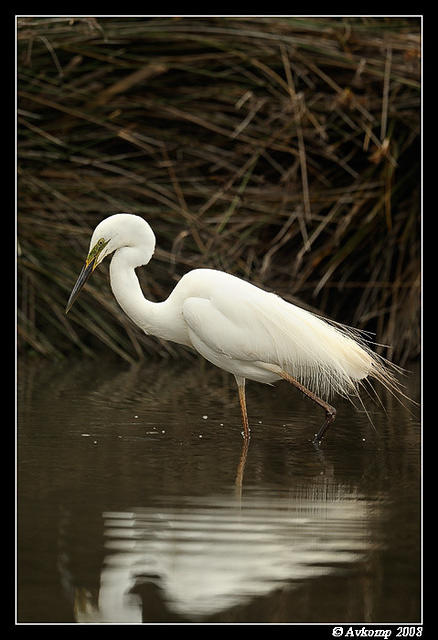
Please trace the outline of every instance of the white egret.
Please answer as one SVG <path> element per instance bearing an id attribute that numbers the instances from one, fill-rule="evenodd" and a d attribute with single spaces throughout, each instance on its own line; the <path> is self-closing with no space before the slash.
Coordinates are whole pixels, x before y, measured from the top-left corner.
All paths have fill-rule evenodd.
<path id="1" fill-rule="evenodd" d="M 325 421 L 313 440 L 320 442 L 326 430 L 335 419 L 336 411 L 325 399 L 333 392 L 343 396 L 358 395 L 360 384 L 367 378 L 374 378 L 393 389 L 396 382 L 386 362 L 369 348 L 356 332 L 342 325 L 331 323 L 254 285 L 228 273 L 211 269 L 195 269 L 185 274 L 164 302 L 151 302 L 144 297 L 135 270 L 151 260 L 155 247 L 155 236 L 147 221 L 136 215 L 121 213 L 110 216 L 98 224 L 91 239 L 88 257 L 70 296 L 66 309 L 67 313 L 90 275 L 106 256 L 114 253 L 110 266 L 110 281 L 113 294 L 124 311 L 145 333 L 191 347 L 207 360 L 235 376 L 238 389 L 245 441 L 250 433 L 246 407 L 245 390 L 246 379 L 266 384 L 285 379 L 325 411 Z"/>

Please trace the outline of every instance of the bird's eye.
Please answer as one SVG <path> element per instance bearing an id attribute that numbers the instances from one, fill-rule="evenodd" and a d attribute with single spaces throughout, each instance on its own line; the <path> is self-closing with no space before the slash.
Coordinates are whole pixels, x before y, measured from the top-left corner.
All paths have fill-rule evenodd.
<path id="1" fill-rule="evenodd" d="M 106 241 L 102 238 L 97 242 L 99 243 L 97 243 L 99 247 L 103 245 L 105 242 Z"/>

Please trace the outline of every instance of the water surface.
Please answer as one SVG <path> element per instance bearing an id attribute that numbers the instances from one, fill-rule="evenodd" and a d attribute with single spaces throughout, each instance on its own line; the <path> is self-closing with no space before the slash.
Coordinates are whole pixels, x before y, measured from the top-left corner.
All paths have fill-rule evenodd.
<path id="1" fill-rule="evenodd" d="M 365 404 L 372 420 L 344 400 L 336 400 L 337 418 L 319 449 L 310 442 L 323 420 L 323 412 L 284 381 L 273 387 L 248 382 L 247 399 L 252 434 L 248 449 L 244 447 L 235 379 L 206 363 L 148 362 L 133 367 L 111 360 L 63 362 L 20 362 L 18 374 L 18 545 L 18 622 L 108 623 L 205 622 L 231 623 L 364 622 L 417 622 L 421 621 L 420 492 L 420 425 L 417 409 L 408 410 L 382 392 L 382 407 L 367 400 Z M 419 400 L 418 376 L 412 375 L 406 380 L 410 394 Z"/>

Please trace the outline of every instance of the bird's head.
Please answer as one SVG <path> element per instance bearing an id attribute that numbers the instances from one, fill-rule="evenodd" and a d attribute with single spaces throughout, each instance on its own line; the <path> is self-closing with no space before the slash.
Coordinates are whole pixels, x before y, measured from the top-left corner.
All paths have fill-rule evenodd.
<path id="1" fill-rule="evenodd" d="M 133 247 L 138 248 L 145 253 L 148 259 L 140 260 L 139 265 L 148 262 L 153 253 L 155 246 L 155 237 L 149 225 L 143 218 L 130 214 L 123 213 L 110 216 L 99 223 L 93 232 L 86 260 L 72 291 L 66 307 L 67 314 L 81 290 L 93 272 L 106 256 L 123 247 Z"/>

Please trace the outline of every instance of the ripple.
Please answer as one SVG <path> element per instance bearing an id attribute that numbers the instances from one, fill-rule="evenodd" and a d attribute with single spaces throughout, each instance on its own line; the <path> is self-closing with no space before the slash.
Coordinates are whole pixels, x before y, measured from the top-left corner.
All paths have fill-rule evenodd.
<path id="1" fill-rule="evenodd" d="M 87 607 L 78 612 L 78 621 L 140 621 L 148 618 L 147 603 L 134 593 L 140 585 L 151 583 L 157 587 L 168 609 L 174 613 L 189 619 L 201 619 L 266 594 L 280 587 L 292 588 L 300 582 L 333 572 L 360 560 L 369 549 L 377 546 L 370 531 L 370 520 L 376 512 L 376 507 L 356 494 L 338 486 L 311 496 L 299 491 L 250 496 L 240 500 L 233 498 L 185 498 L 175 505 L 164 499 L 152 507 L 103 512 L 105 560 L 102 571 L 98 602 L 94 608 Z"/>

